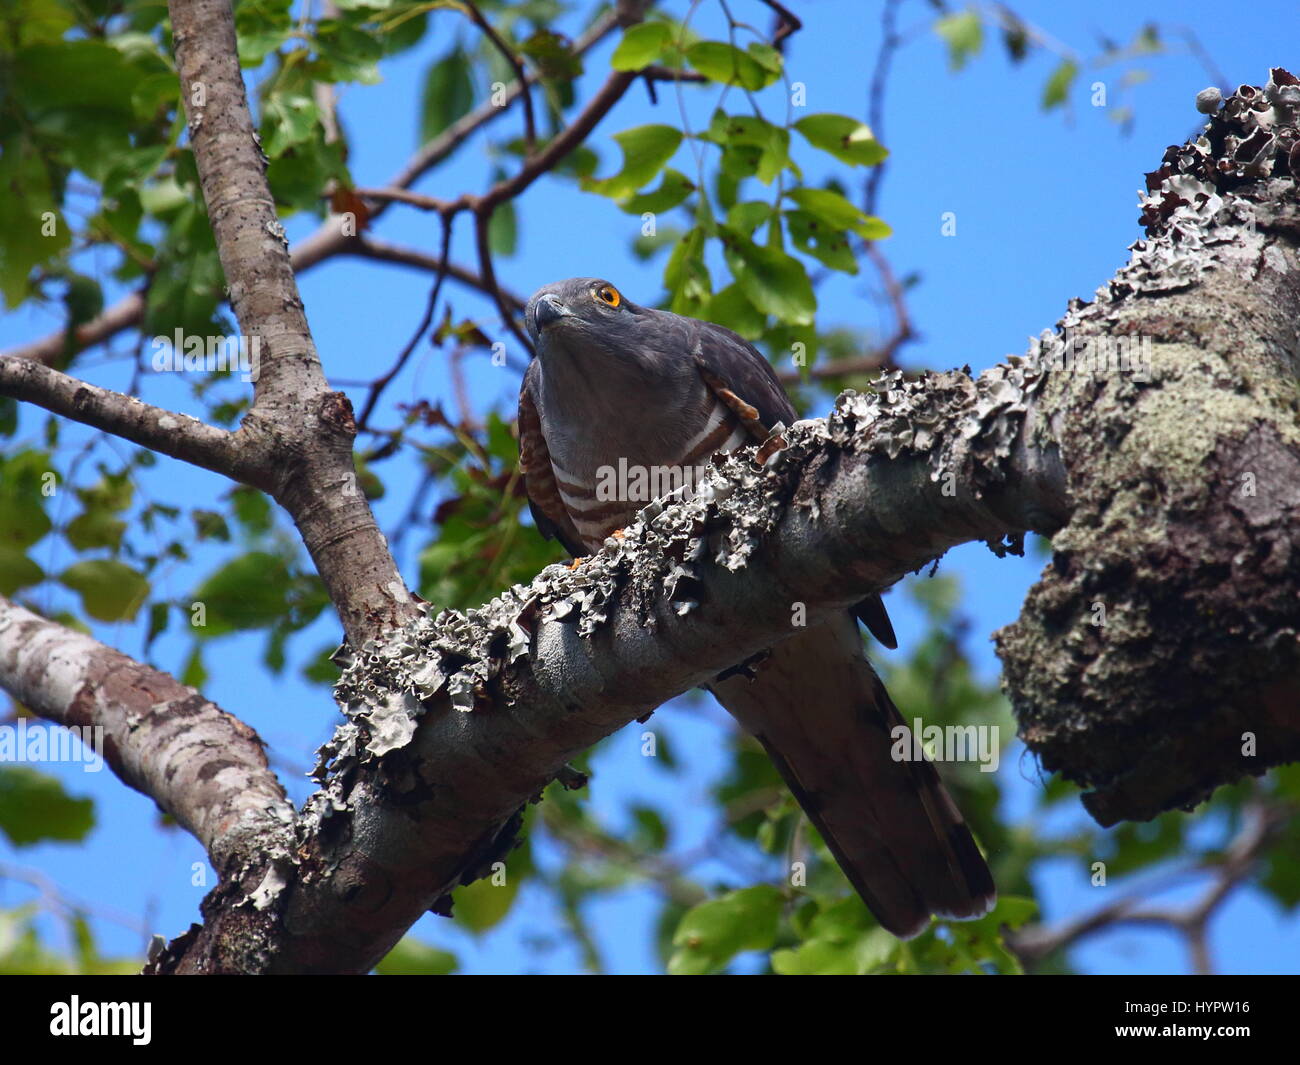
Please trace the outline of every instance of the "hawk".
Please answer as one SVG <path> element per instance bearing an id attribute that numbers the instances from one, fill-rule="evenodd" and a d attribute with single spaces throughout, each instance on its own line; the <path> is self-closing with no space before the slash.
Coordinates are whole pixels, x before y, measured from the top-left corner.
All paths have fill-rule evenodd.
<path id="1" fill-rule="evenodd" d="M 611 500 L 596 488 L 609 469 L 689 469 L 707 464 L 713 456 L 765 440 L 775 423 L 791 424 L 797 416 L 770 364 L 753 346 L 725 327 L 632 303 L 611 283 L 598 278 L 575 278 L 544 286 L 527 303 L 526 326 L 538 352 L 524 376 L 519 403 L 520 467 L 532 514 L 541 534 L 558 539 L 575 558 L 589 554 L 630 521 L 646 501 Z M 895 760 L 891 732 L 905 723 L 864 654 L 858 619 L 887 647 L 897 644 L 880 596 L 873 596 L 851 611 L 784 639 L 751 667 L 724 672 L 706 687 L 761 744 L 859 895 L 883 927 L 903 939 L 921 933 L 933 914 L 959 919 L 982 916 L 996 900 L 991 874 L 960 814 L 929 760 Z"/>

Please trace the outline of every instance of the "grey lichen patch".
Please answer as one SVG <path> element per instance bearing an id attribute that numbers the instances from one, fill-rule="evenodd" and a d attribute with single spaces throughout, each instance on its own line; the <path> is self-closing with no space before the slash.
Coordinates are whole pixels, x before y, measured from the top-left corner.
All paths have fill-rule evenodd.
<path id="1" fill-rule="evenodd" d="M 1004 363 L 989 369 L 976 378 L 962 372 L 926 373 L 909 382 L 898 370 L 883 374 L 871 393 L 843 392 L 825 423 L 824 436 L 840 448 L 861 453 L 873 452 L 894 459 L 904 454 L 926 456 L 932 481 L 950 472 L 969 484 L 977 498 L 990 486 L 1003 482 L 1006 466 L 1029 409 L 1044 381 L 1044 369 L 1033 360 L 1012 356 Z"/>
<path id="2" fill-rule="evenodd" d="M 1282 68 L 1274 68 L 1264 89 L 1243 84 L 1211 117 L 1201 135 L 1192 141 L 1166 149 L 1161 166 L 1146 176 L 1146 192 L 1141 197 L 1141 219 L 1149 238 L 1135 243 L 1131 262 L 1098 295 L 1103 299 L 1176 291 L 1190 286 L 1219 259 L 1216 249 L 1261 241 L 1257 228 L 1261 208 L 1245 193 L 1264 180 L 1300 178 L 1300 81 Z M 1198 97 L 1198 108 L 1207 102 Z"/>

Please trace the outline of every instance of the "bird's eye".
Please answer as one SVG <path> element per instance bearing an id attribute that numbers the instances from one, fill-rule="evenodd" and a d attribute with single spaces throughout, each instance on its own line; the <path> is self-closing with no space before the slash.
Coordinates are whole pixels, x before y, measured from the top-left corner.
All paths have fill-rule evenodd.
<path id="1" fill-rule="evenodd" d="M 597 299 L 611 307 L 615 308 L 619 306 L 621 301 L 621 296 L 618 290 L 611 285 L 606 284 L 598 286 L 594 290 L 594 294 Z"/>

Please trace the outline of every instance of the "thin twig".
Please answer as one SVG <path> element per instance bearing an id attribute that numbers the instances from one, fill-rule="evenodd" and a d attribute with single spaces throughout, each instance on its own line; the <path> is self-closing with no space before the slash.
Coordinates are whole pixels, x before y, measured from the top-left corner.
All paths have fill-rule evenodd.
<path id="1" fill-rule="evenodd" d="M 490 205 L 485 209 L 475 211 L 475 235 L 481 273 L 488 290 L 492 295 L 495 301 L 503 322 L 529 354 L 534 352 L 531 342 L 519 325 L 515 315 L 503 296 L 497 283 L 491 254 L 489 234 L 491 216 L 495 205 Z"/>
<path id="2" fill-rule="evenodd" d="M 372 384 L 366 403 L 357 422 L 358 430 L 366 429 L 370 417 L 383 391 L 402 369 L 432 322 L 443 283 L 446 276 L 452 229 L 452 216 L 445 213 L 442 217 L 442 240 L 440 262 L 426 305 L 424 314 L 416 331 L 388 371 Z"/>
<path id="3" fill-rule="evenodd" d="M 776 0 L 760 0 L 777 14 L 778 24 L 772 36 L 771 45 L 779 51 L 783 50 L 784 41 L 795 33 L 802 29 L 802 22 L 798 17 Z"/>
<path id="4" fill-rule="evenodd" d="M 536 140 L 536 131 L 532 100 L 526 70 L 516 54 L 497 33 L 471 0 L 460 0 L 467 15 L 482 31 L 514 71 L 524 107 L 525 137 L 528 152 L 532 153 Z"/>
<path id="5" fill-rule="evenodd" d="M 448 277 L 466 286 L 491 295 L 489 285 L 480 274 L 443 258 L 438 258 L 418 249 L 389 243 L 366 235 L 351 239 L 343 251 L 360 258 L 409 266 L 434 273 L 445 270 Z M 498 287 L 500 295 L 516 311 L 522 311 L 527 302 L 511 290 L 502 290 Z"/>
<path id="6" fill-rule="evenodd" d="M 884 106 L 890 69 L 901 40 L 897 30 L 897 16 L 902 0 L 886 0 L 881 12 L 881 41 L 878 49 L 869 92 L 868 113 L 868 124 L 874 138 L 880 140 L 884 126 Z M 867 181 L 864 209 L 868 215 L 875 215 L 880 183 L 883 178 L 886 162 L 882 161 L 870 170 Z"/>

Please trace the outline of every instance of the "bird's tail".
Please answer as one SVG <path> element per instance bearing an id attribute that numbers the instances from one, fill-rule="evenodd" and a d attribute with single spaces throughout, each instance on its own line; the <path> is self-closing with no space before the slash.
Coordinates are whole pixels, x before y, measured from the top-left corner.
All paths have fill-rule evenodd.
<path id="1" fill-rule="evenodd" d="M 955 918 L 974 918 L 989 912 L 997 898 L 991 875 L 963 819 L 929 760 L 895 759 L 893 750 L 913 748 L 909 730 L 905 743 L 897 744 L 895 729 L 906 724 L 864 655 L 856 622 L 849 613 L 777 644 L 749 675 L 740 671 L 709 686 L 717 698 L 763 746 L 861 898 L 884 928 L 903 939 L 923 932 L 932 914 Z"/>

